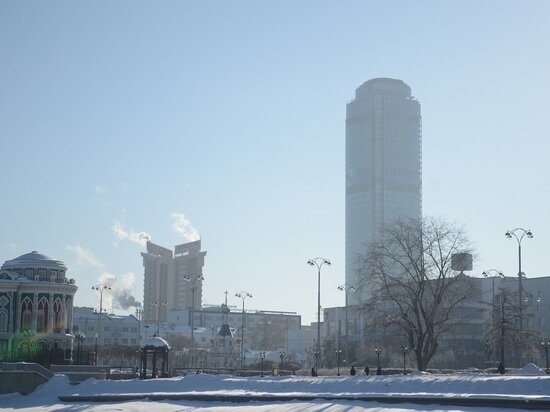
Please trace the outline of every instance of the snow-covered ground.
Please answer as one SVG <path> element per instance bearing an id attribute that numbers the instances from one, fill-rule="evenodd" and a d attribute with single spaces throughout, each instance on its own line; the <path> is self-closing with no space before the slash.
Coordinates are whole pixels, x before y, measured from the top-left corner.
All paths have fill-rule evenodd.
<path id="1" fill-rule="evenodd" d="M 363 410 L 376 411 L 473 411 L 481 409 L 476 407 L 401 404 L 397 405 L 340 399 L 325 400 L 319 399 L 308 401 L 229 403 L 181 400 L 167 400 L 159 401 L 139 400 L 120 402 L 92 403 L 88 402 L 66 403 L 60 401 L 57 396 L 80 395 L 85 396 L 123 394 L 129 395 L 156 394 L 180 394 L 184 393 L 226 395 L 275 395 L 342 396 L 405 396 L 410 399 L 430 395 L 441 397 L 479 397 L 492 399 L 517 398 L 550 400 L 550 378 L 534 366 L 529 366 L 515 375 L 458 374 L 450 375 L 434 375 L 415 373 L 408 375 L 377 376 L 305 377 L 253 377 L 243 378 L 225 375 L 194 374 L 183 377 L 148 380 L 105 381 L 90 379 L 78 385 L 71 385 L 65 375 L 57 375 L 30 395 L 25 396 L 14 394 L 0 396 L 0 410 L 36 410 L 52 411 L 63 410 L 88 410 L 100 412 L 113 411 L 202 411 L 217 412 L 241 410 L 248 411 L 301 411 L 346 412 Z M 492 411 L 496 408 L 481 408 L 485 411 Z"/>

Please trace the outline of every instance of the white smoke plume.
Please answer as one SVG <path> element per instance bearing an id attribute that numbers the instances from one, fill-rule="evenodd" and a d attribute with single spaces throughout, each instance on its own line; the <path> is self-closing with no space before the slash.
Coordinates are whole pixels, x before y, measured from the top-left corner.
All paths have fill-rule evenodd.
<path id="1" fill-rule="evenodd" d="M 113 308 L 118 308 L 124 310 L 134 307 L 138 308 L 141 307 L 141 302 L 137 301 L 132 293 L 136 278 L 135 273 L 129 272 L 118 278 L 114 275 L 108 272 L 104 272 L 99 276 L 98 281 L 99 283 L 110 287 L 112 289 L 108 289 L 104 292 L 103 299 L 103 308 L 109 310 Z"/>
<path id="2" fill-rule="evenodd" d="M 184 239 L 189 242 L 199 240 L 200 238 L 199 232 L 194 228 L 188 218 L 182 213 L 173 212 L 171 216 L 173 220 L 172 227 L 175 233 Z"/>
<path id="3" fill-rule="evenodd" d="M 137 232 L 132 229 L 128 231 L 124 228 L 121 222 L 117 220 L 114 220 L 112 230 L 116 237 L 120 240 L 128 240 L 143 246 L 145 245 L 147 241 L 151 239 L 151 237 L 148 233 L 144 232 Z"/>
<path id="4" fill-rule="evenodd" d="M 106 266 L 94 256 L 93 252 L 85 248 L 80 245 L 67 245 L 65 248 L 66 250 L 75 254 L 77 260 L 77 264 L 82 265 L 87 265 L 92 267 L 101 269 Z"/>

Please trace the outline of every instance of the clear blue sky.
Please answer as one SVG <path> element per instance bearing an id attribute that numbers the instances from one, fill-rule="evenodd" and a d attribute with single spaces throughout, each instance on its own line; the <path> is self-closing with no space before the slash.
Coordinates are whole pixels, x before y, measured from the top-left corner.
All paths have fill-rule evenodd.
<path id="1" fill-rule="evenodd" d="M 550 2 L 544 1 L 275 1 L 93 1 L 4 1 L 0 3 L 0 112 L 1 198 L 0 261 L 4 261 L 35 249 L 66 262 L 79 287 L 76 304 L 97 306 L 97 296 L 89 289 L 107 271 L 142 300 L 142 245 L 132 241 L 138 231 L 150 234 L 154 242 L 170 247 L 186 240 L 173 229 L 174 217 L 184 215 L 201 236 L 206 255 L 204 302 L 220 304 L 226 291 L 247 290 L 255 296 L 246 302 L 250 308 L 296 311 L 308 322 L 316 317 L 316 272 L 305 263 L 309 257 L 324 256 L 334 262 L 322 275 L 322 306 L 343 305 L 343 294 L 336 289 L 344 280 L 344 162 L 345 106 L 361 83 L 373 77 L 396 77 L 408 83 L 423 107 L 423 212 L 463 223 L 477 248 L 476 273 L 493 267 L 512 275 L 517 273 L 517 245 L 503 236 L 506 229 L 522 226 L 533 230 L 535 238 L 524 243 L 524 270 L 528 276 L 550 275 L 546 253 L 550 238 L 548 163 L 550 83 Z"/>

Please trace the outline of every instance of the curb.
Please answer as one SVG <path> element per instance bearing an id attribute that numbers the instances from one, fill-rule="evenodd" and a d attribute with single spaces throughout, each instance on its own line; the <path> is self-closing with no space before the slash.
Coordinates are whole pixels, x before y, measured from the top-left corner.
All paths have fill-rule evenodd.
<path id="1" fill-rule="evenodd" d="M 176 393 L 172 394 L 149 394 L 77 395 L 59 396 L 58 399 L 64 402 L 122 402 L 147 399 L 152 401 L 175 400 L 242 403 L 253 402 L 278 402 L 301 401 L 312 401 L 318 399 L 330 401 L 350 401 L 375 402 L 393 404 L 409 403 L 416 404 L 431 404 L 461 406 L 472 406 L 525 409 L 550 409 L 550 400 L 521 398 L 476 398 L 444 397 L 370 396 L 342 396 L 308 395 L 228 395 L 185 393 Z"/>

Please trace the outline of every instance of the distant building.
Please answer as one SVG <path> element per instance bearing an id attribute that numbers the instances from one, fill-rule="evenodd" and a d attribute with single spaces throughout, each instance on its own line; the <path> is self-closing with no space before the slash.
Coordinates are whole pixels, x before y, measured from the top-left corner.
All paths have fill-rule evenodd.
<path id="1" fill-rule="evenodd" d="M 202 303 L 202 273 L 206 251 L 201 251 L 201 240 L 175 246 L 174 251 L 147 241 L 146 252 L 142 253 L 144 272 L 144 284 L 143 319 L 145 323 L 166 322 L 168 312 L 172 310 L 181 310 L 193 308 L 200 310 Z"/>
<path id="2" fill-rule="evenodd" d="M 355 98 L 347 104 L 346 119 L 346 153 L 345 176 L 346 185 L 345 228 L 346 271 L 345 276 L 346 284 L 351 285 L 358 289 L 358 293 L 350 295 L 350 305 L 364 303 L 370 291 L 361 288 L 364 282 L 360 277 L 359 270 L 361 266 L 360 257 L 365 253 L 370 242 L 382 240 L 382 230 L 385 225 L 394 223 L 398 220 L 422 219 L 421 190 L 421 111 L 419 102 L 412 96 L 410 87 L 401 80 L 385 78 L 378 78 L 367 81 L 356 90 Z"/>
<path id="3" fill-rule="evenodd" d="M 139 348 L 140 321 L 133 315 L 120 315 L 103 313 L 101 316 L 101 333 L 98 334 L 99 320 L 98 313 L 94 312 L 93 308 L 85 307 L 75 307 L 73 315 L 73 324 L 72 328 L 73 334 L 81 333 L 85 335 L 83 346 L 90 348 L 97 344 L 102 347 L 108 346 L 131 347 Z"/>
<path id="4" fill-rule="evenodd" d="M 54 363 L 62 364 L 71 362 L 74 336 L 69 332 L 72 326 L 73 302 L 77 288 L 74 279 L 66 279 L 67 266 L 62 262 L 37 252 L 33 251 L 5 262 L 0 269 L 0 361 L 32 361 L 47 365 Z"/>
<path id="5" fill-rule="evenodd" d="M 506 365 L 516 367 L 520 365 L 517 346 L 518 322 L 517 294 L 518 290 L 518 277 L 496 277 L 468 277 L 472 287 L 467 297 L 454 309 L 452 318 L 446 325 L 436 354 L 430 366 L 443 368 L 496 367 L 500 361 L 501 349 L 503 342 Z M 323 342 L 330 342 L 336 347 L 341 347 L 344 355 L 347 344 L 350 361 L 373 363 L 376 359 L 373 348 L 380 345 L 383 349 L 384 364 L 398 367 L 400 346 L 408 343 L 401 329 L 386 322 L 384 316 L 394 314 L 391 302 L 386 302 L 383 310 L 375 313 L 369 312 L 362 306 L 348 306 L 348 335 L 346 339 L 345 325 L 346 311 L 345 307 L 324 308 Z M 524 304 L 523 308 L 524 324 L 523 363 L 530 361 L 541 364 L 544 360 L 540 341 L 550 337 L 550 322 L 547 315 L 550 311 L 550 276 L 533 278 L 523 277 Z M 526 350 L 527 346 L 531 347 L 532 351 Z"/>

